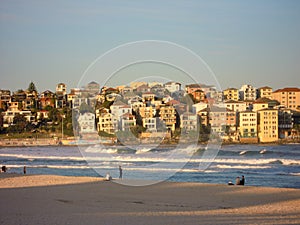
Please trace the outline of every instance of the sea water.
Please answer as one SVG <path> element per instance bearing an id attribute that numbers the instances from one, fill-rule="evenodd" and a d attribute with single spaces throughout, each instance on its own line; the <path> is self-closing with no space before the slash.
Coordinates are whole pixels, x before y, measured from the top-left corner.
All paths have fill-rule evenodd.
<path id="1" fill-rule="evenodd" d="M 114 178 L 118 178 L 119 174 L 118 166 L 121 165 L 123 170 L 123 179 L 131 179 L 166 180 L 178 182 L 193 182 L 226 184 L 230 181 L 235 182 L 235 177 L 244 175 L 246 179 L 245 185 L 254 186 L 264 186 L 279 187 L 300 188 L 300 144 L 290 144 L 286 145 L 223 145 L 214 157 L 208 159 L 203 157 L 206 150 L 201 146 L 193 146 L 189 152 L 189 146 L 179 149 L 169 147 L 132 149 L 128 147 L 115 146 L 100 148 L 99 146 L 79 147 L 75 146 L 71 147 L 65 146 L 31 147 L 7 147 L 0 148 L 0 165 L 6 165 L 9 173 L 22 173 L 25 165 L 29 174 L 48 174 L 72 176 L 104 176 L 109 172 Z M 207 167 L 199 169 L 199 164 L 206 162 Z"/>

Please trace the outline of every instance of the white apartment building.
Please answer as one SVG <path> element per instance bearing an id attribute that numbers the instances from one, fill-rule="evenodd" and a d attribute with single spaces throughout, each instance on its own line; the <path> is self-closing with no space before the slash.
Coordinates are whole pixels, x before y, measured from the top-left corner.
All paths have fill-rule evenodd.
<path id="1" fill-rule="evenodd" d="M 252 101 L 256 100 L 257 96 L 256 98 L 257 91 L 256 88 L 255 88 L 251 85 L 242 85 L 242 86 L 239 91 L 239 94 L 240 100 L 247 100 Z"/>
<path id="2" fill-rule="evenodd" d="M 181 89 L 181 84 L 177 82 L 169 82 L 165 83 L 165 89 L 166 89 L 171 93 L 178 91 L 182 90 Z"/>
<path id="3" fill-rule="evenodd" d="M 95 126 L 95 114 L 91 113 L 83 113 L 85 114 L 80 114 L 78 120 L 80 131 L 80 133 L 91 133 L 96 131 Z"/>

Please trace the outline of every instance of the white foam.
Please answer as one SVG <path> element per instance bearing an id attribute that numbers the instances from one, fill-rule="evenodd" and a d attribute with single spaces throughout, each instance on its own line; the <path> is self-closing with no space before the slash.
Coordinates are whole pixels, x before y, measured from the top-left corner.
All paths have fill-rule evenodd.
<path id="1" fill-rule="evenodd" d="M 0 154 L 0 157 L 9 157 L 23 159 L 29 159 L 27 160 L 32 161 L 36 159 L 55 160 L 66 160 L 79 161 L 86 160 L 82 157 L 64 156 L 55 156 L 47 155 L 41 156 L 33 155 L 15 154 Z"/>
<path id="2" fill-rule="evenodd" d="M 214 166 L 214 167 L 222 169 L 264 169 L 271 168 L 271 166 L 266 166 L 260 165 L 262 166 L 250 165 L 227 165 L 222 164 L 218 165 Z"/>
<path id="3" fill-rule="evenodd" d="M 300 173 L 290 173 L 290 175 L 296 176 L 300 176 Z"/>

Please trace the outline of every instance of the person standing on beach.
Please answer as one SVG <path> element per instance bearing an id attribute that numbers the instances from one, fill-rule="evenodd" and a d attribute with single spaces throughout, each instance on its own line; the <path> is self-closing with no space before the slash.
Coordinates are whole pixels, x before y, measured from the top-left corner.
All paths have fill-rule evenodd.
<path id="1" fill-rule="evenodd" d="M 24 166 L 23 169 L 23 173 L 26 174 L 26 166 Z"/>
<path id="2" fill-rule="evenodd" d="M 240 181 L 240 185 L 244 185 L 245 183 L 245 178 L 243 174 L 242 177 Z"/>
<path id="3" fill-rule="evenodd" d="M 2 166 L 2 172 L 6 173 L 5 172 L 7 171 L 7 167 L 6 166 Z"/>
<path id="4" fill-rule="evenodd" d="M 119 165 L 119 179 L 123 179 L 122 178 L 123 171 L 121 165 Z"/>
<path id="5" fill-rule="evenodd" d="M 240 179 L 239 175 L 236 179 L 236 185 L 241 185 Z"/>

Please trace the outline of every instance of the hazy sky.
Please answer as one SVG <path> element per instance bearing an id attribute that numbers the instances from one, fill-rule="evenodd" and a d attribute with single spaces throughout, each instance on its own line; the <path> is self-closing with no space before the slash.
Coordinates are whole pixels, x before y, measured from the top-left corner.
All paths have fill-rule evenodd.
<path id="1" fill-rule="evenodd" d="M 9 89 L 13 91 L 20 89 L 26 89 L 32 80 L 40 92 L 47 89 L 54 90 L 57 83 L 62 82 L 66 83 L 69 88 L 76 87 L 85 70 L 95 59 L 109 50 L 125 43 L 142 40 L 161 40 L 173 42 L 186 47 L 200 56 L 210 67 L 214 72 L 219 83 L 223 89 L 230 87 L 240 88 L 243 83 L 251 84 L 256 87 L 267 85 L 275 89 L 290 86 L 300 87 L 300 1 L 293 0 L 223 1 L 140 1 L 49 1 L 29 0 L 25 1 L 4 0 L 0 1 L 0 89 Z M 107 74 L 99 74 L 104 79 Z"/>

